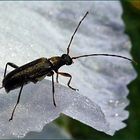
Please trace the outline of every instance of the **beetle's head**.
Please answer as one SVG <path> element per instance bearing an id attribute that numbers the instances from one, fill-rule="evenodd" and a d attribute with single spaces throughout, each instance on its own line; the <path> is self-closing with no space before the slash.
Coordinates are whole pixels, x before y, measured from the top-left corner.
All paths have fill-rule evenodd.
<path id="1" fill-rule="evenodd" d="M 71 65 L 73 62 L 71 57 L 67 54 L 63 54 L 61 57 L 66 65 Z"/>

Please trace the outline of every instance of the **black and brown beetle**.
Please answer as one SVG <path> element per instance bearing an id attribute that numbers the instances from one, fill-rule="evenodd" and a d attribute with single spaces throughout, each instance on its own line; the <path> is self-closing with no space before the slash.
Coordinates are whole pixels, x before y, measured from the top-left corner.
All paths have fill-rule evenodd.
<path id="1" fill-rule="evenodd" d="M 9 121 L 13 119 L 13 116 L 16 108 L 20 100 L 21 93 L 24 85 L 29 84 L 27 83 L 33 82 L 34 84 L 42 80 L 47 76 L 51 76 L 52 78 L 52 85 L 53 103 L 55 107 L 56 105 L 56 104 L 54 96 L 55 91 L 54 88 L 54 73 L 56 73 L 56 82 L 58 82 L 58 75 L 61 75 L 70 78 L 67 84 L 72 90 L 78 90 L 70 86 L 70 84 L 72 77 L 69 73 L 59 72 L 58 69 L 64 65 L 70 65 L 72 64 L 74 59 L 77 59 L 82 57 L 95 56 L 107 56 L 118 57 L 129 60 L 129 61 L 134 62 L 134 61 L 126 57 L 118 55 L 108 54 L 93 54 L 83 55 L 75 57 L 70 57 L 69 54 L 70 45 L 71 45 L 73 38 L 77 31 L 80 25 L 86 16 L 87 16 L 88 12 L 86 12 L 86 13 L 82 19 L 81 19 L 72 36 L 68 45 L 66 54 L 62 54 L 62 56 L 55 56 L 48 59 L 46 58 L 40 58 L 24 65 L 20 67 L 12 63 L 8 62 L 5 67 L 4 77 L 2 83 L 2 88 L 4 87 L 7 93 L 17 88 L 21 88 L 20 89 L 18 97 L 17 102 L 12 112 L 12 114 L 9 120 Z M 7 67 L 8 66 L 12 66 L 10 67 L 16 68 L 14 70 L 7 74 L 6 75 Z"/>

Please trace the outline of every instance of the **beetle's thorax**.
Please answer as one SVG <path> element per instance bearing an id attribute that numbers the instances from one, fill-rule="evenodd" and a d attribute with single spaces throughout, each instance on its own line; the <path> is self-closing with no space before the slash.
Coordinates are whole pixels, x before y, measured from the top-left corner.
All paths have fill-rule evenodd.
<path id="1" fill-rule="evenodd" d="M 56 56 L 54 57 L 52 57 L 48 59 L 52 64 L 53 66 L 53 68 L 56 72 L 61 66 L 65 65 L 65 64 L 61 58 L 62 57 Z"/>
<path id="2" fill-rule="evenodd" d="M 52 57 L 48 59 L 52 64 L 53 66 L 53 68 L 56 72 L 61 66 L 66 65 L 71 65 L 72 63 L 72 59 L 69 55 L 65 54 L 64 53 L 61 57 L 59 56 Z"/>

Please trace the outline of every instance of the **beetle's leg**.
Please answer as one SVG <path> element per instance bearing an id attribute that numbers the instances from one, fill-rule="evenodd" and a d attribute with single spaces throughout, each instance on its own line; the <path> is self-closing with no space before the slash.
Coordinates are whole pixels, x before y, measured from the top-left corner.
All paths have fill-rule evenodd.
<path id="1" fill-rule="evenodd" d="M 13 118 L 13 116 L 16 108 L 20 100 L 20 98 L 23 87 L 24 84 L 23 83 L 20 89 L 20 91 L 18 97 L 17 102 L 12 112 L 11 118 L 9 120 L 10 122 Z"/>
<path id="2" fill-rule="evenodd" d="M 56 108 L 56 104 L 54 95 L 55 91 L 54 84 L 54 74 L 52 74 L 52 87 L 53 99 L 53 103 Z"/>
<path id="3" fill-rule="evenodd" d="M 56 108 L 56 104 L 54 95 L 55 91 L 54 84 L 54 72 L 53 71 L 49 71 L 51 72 L 47 73 L 47 76 L 52 76 L 52 89 L 53 99 L 53 103 Z"/>
<path id="4" fill-rule="evenodd" d="M 8 62 L 5 67 L 4 75 L 3 80 L 5 78 L 7 70 L 7 67 L 8 65 L 14 68 L 18 68 L 18 66 L 13 63 L 9 62 Z M 0 88 L 0 89 L 4 87 L 3 86 L 1 87 Z"/>
<path id="5" fill-rule="evenodd" d="M 56 82 L 59 83 L 58 78 L 59 75 L 57 71 L 56 76 Z"/>
<path id="6" fill-rule="evenodd" d="M 67 84 L 70 89 L 71 87 L 71 89 L 76 91 L 77 90 L 79 89 L 76 89 L 70 86 L 70 83 L 72 79 L 72 76 L 68 73 L 60 72 L 56 72 L 59 74 L 63 76 L 68 77 L 70 78 Z"/>
<path id="7" fill-rule="evenodd" d="M 18 68 L 19 67 L 15 64 L 10 62 L 8 62 L 5 67 L 4 75 L 4 79 L 5 78 L 7 70 L 7 67 L 8 65 L 14 68 Z"/>

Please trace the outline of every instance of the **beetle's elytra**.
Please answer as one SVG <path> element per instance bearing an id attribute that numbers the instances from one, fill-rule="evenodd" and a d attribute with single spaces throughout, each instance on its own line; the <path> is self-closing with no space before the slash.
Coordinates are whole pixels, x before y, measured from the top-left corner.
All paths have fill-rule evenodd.
<path id="1" fill-rule="evenodd" d="M 88 14 L 88 12 L 86 12 L 86 13 L 79 23 L 71 37 L 70 41 L 67 48 L 67 52 L 66 54 L 62 54 L 62 56 L 56 56 L 46 59 L 48 58 L 40 58 L 24 65 L 19 67 L 19 66 L 10 62 L 7 63 L 5 67 L 4 77 L 2 83 L 2 87 L 0 88 L 5 88 L 5 89 L 7 93 L 17 88 L 21 88 L 20 89 L 17 101 L 15 106 L 12 112 L 12 114 L 9 120 L 9 121 L 13 119 L 14 113 L 17 106 L 20 100 L 21 95 L 23 87 L 27 84 L 31 82 L 36 83 L 39 81 L 40 81 L 46 77 L 47 76 L 51 76 L 52 78 L 52 84 L 53 102 L 54 106 L 56 106 L 56 104 L 54 96 L 55 91 L 54 86 L 54 73 L 56 73 L 56 82 L 58 82 L 58 76 L 61 75 L 67 77 L 69 77 L 69 80 L 67 84 L 72 90 L 78 90 L 70 86 L 70 84 L 72 77 L 69 73 L 61 72 L 58 71 L 60 67 L 61 67 L 64 65 L 70 65 L 72 64 L 74 59 L 91 56 L 107 56 L 118 57 L 129 60 L 129 61 L 134 62 L 134 61 L 126 57 L 118 55 L 110 54 L 92 54 L 82 55 L 74 57 L 70 57 L 69 53 L 70 49 L 70 46 L 77 31 L 80 25 L 85 18 Z M 7 70 L 7 66 L 10 66 L 14 68 L 15 69 L 7 74 L 6 75 Z"/>

